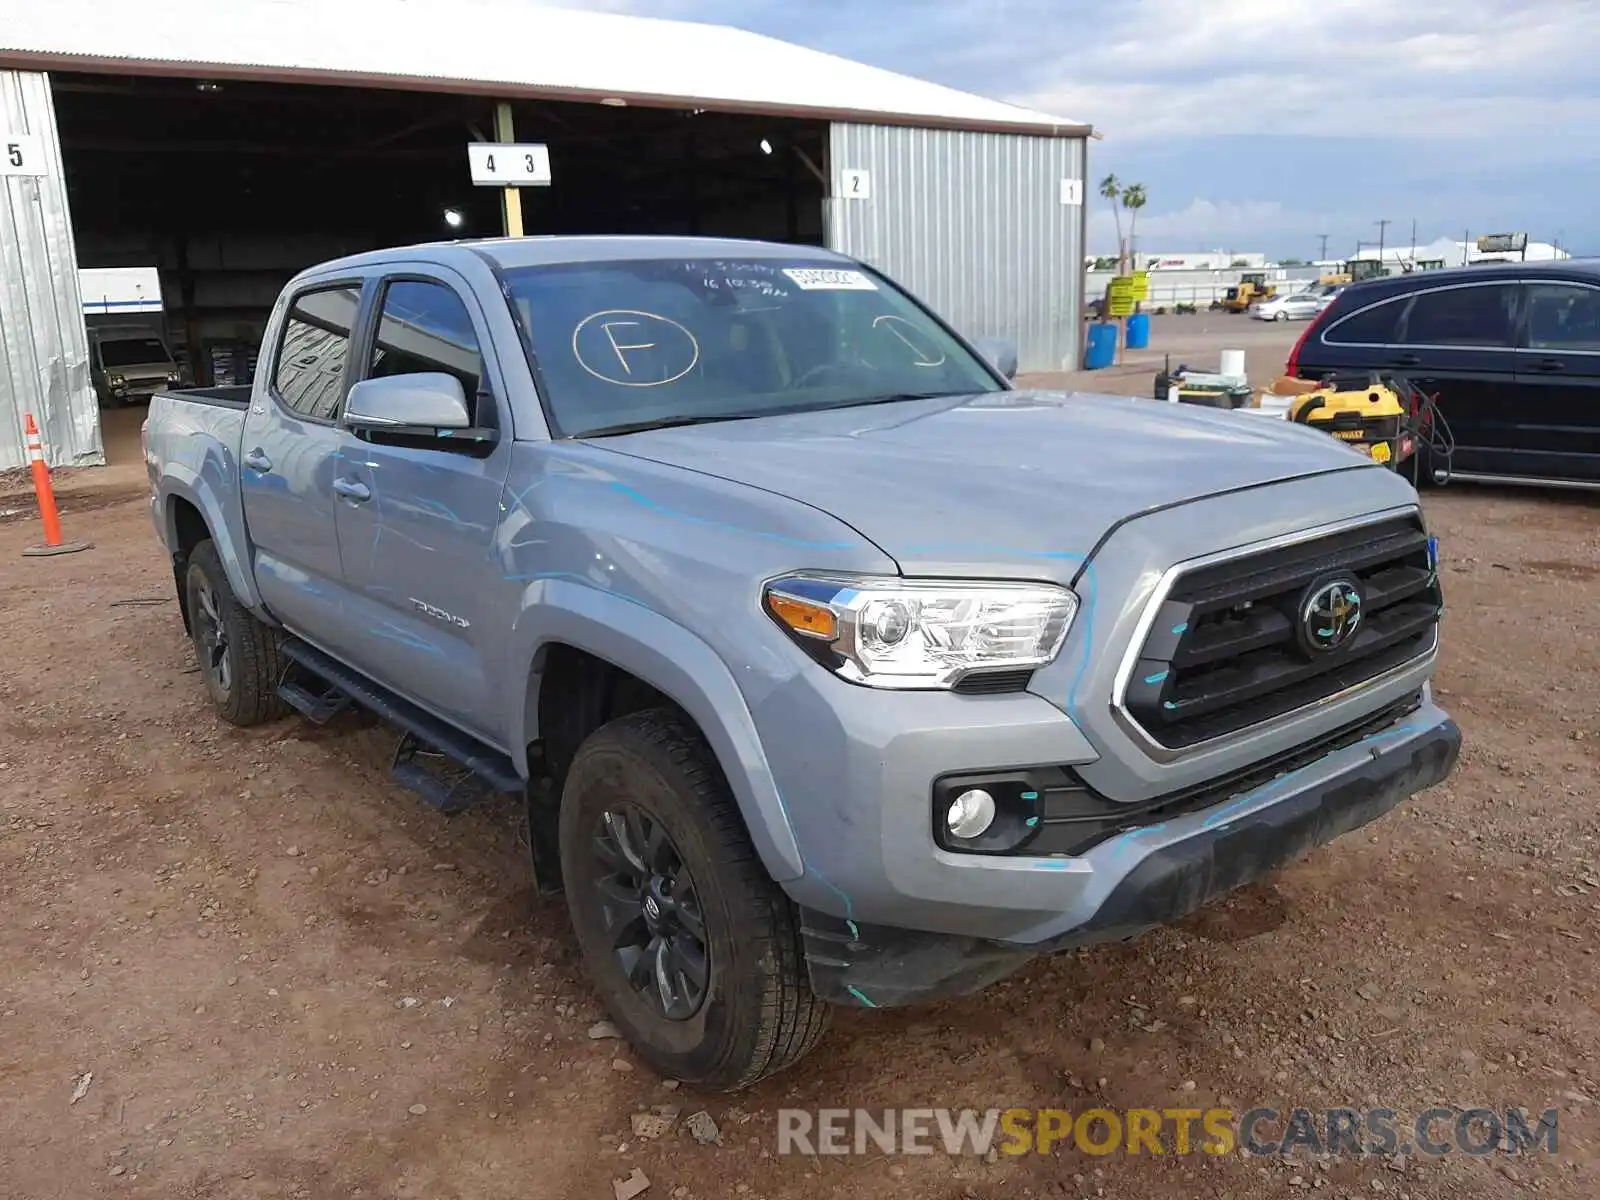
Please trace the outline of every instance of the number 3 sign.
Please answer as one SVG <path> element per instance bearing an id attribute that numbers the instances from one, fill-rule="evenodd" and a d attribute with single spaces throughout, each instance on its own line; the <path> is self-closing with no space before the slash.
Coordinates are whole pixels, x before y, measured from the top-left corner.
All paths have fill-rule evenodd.
<path id="1" fill-rule="evenodd" d="M 551 184 L 551 172 L 548 148 L 542 144 L 468 143 L 470 173 L 475 186 L 547 186 Z"/>

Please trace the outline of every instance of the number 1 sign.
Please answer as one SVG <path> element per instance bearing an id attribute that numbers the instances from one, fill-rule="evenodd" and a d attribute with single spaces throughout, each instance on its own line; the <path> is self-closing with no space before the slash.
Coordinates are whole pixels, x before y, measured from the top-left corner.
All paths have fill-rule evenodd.
<path id="1" fill-rule="evenodd" d="M 477 186 L 550 186 L 551 170 L 548 149 L 544 144 L 471 143 L 467 146 L 472 183 Z"/>

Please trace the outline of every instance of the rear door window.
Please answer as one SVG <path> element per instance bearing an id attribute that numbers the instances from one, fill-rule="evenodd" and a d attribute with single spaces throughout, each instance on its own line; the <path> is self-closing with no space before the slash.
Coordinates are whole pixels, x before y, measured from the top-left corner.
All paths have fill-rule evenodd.
<path id="1" fill-rule="evenodd" d="M 1544 350 L 1575 350 L 1600 352 L 1600 289 L 1573 284 L 1552 282 L 1527 284 L 1528 326 L 1528 348 Z"/>
<path id="2" fill-rule="evenodd" d="M 280 401 L 302 417 L 330 423 L 341 408 L 347 380 L 347 360 L 352 328 L 360 303 L 360 287 L 346 286 L 305 292 L 296 297 L 286 318 L 273 377 L 273 387 Z"/>
<path id="3" fill-rule="evenodd" d="M 1400 318 L 1410 297 L 1402 296 L 1357 311 L 1341 319 L 1335 319 L 1322 337 L 1327 344 L 1353 345 L 1383 345 L 1394 342 Z"/>
<path id="4" fill-rule="evenodd" d="M 1514 315 L 1519 284 L 1505 283 L 1452 287 L 1417 293 L 1413 298 L 1401 339 L 1402 344 L 1410 346 L 1482 347 L 1511 347 L 1514 343 Z"/>

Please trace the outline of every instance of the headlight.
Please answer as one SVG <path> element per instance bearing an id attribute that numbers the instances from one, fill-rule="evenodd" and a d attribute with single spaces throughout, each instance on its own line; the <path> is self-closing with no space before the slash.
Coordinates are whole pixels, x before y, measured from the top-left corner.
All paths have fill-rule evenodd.
<path id="1" fill-rule="evenodd" d="M 108 374 L 107 379 L 109 386 L 114 389 L 121 389 L 126 387 L 126 380 L 124 376 L 119 373 L 112 372 Z"/>
<path id="2" fill-rule="evenodd" d="M 794 576 L 772 581 L 763 596 L 768 613 L 808 652 L 846 678 L 873 687 L 903 689 L 947 689 L 972 673 L 1039 667 L 1053 660 L 1063 643 L 1079 603 L 1074 592 L 1049 584 L 965 583 L 877 578 Z"/>

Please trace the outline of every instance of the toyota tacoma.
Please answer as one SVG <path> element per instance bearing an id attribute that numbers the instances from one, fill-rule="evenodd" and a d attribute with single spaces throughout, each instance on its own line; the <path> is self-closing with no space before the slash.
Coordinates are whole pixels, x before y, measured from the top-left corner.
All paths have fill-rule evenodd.
<path id="1" fill-rule="evenodd" d="M 1313 429 L 1143 400 L 1016 389 L 1014 347 L 972 344 L 876 269 L 817 248 L 690 238 L 530 238 L 389 249 L 316 266 L 291 281 L 272 312 L 253 385 L 157 394 L 145 428 L 152 513 L 216 712 L 242 726 L 297 712 L 318 722 L 358 704 L 397 727 L 396 777 L 445 813 L 502 792 L 526 804 L 539 885 L 563 893 L 586 968 L 603 1005 L 646 1060 L 663 1073 L 710 1088 L 740 1088 L 796 1060 L 818 1041 L 833 1005 L 882 1008 L 971 993 L 1043 953 L 1139 935 L 1372 820 L 1453 769 L 1460 734 L 1430 694 L 1442 607 L 1435 546 L 1407 482 Z"/>

